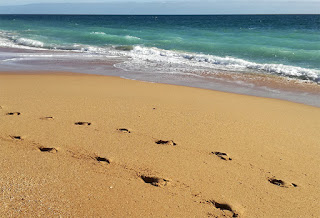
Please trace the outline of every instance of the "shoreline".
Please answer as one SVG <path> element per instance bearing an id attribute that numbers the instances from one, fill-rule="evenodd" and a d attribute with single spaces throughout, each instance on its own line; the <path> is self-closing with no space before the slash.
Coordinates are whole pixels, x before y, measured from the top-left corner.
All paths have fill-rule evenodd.
<path id="1" fill-rule="evenodd" d="M 281 100 L 229 93 L 189 87 L 128 80 L 119 77 L 79 74 L 33 74 L 0 74 L 0 185 L 2 189 L 0 212 L 1 216 L 59 216 L 166 217 L 189 217 L 193 216 L 208 217 L 284 217 L 317 216 L 320 212 L 318 207 L 320 192 L 318 184 L 320 177 L 318 173 L 320 152 L 318 144 L 320 108 Z"/>
<path id="2" fill-rule="evenodd" d="M 98 19 L 85 19 L 81 16 L 53 17 L 39 16 L 3 17 L 0 34 L 0 60 L 1 70 L 58 71 L 116 76 L 128 79 L 200 88 L 256 96 L 280 99 L 320 107 L 320 70 L 318 60 L 317 16 L 312 15 L 307 17 L 301 16 L 285 16 L 281 18 L 274 16 L 262 16 L 261 18 L 254 16 L 238 19 L 229 16 L 221 17 L 212 16 L 198 17 L 171 18 L 166 16 L 157 17 L 147 16 L 119 16 L 113 17 L 103 16 Z"/>
<path id="3" fill-rule="evenodd" d="M 0 75 L 35 75 L 33 76 L 40 75 L 60 75 L 89 76 L 99 76 L 114 77 L 127 80 L 150 83 L 160 84 L 176 86 L 207 90 L 211 91 L 244 96 L 249 96 L 253 97 L 270 99 L 283 101 L 300 104 L 313 107 L 320 108 L 320 106 L 316 105 L 308 104 L 301 102 L 297 102 L 290 100 L 273 97 L 269 97 L 251 94 L 245 94 L 236 92 L 228 91 L 222 91 L 218 89 L 206 88 L 196 86 L 180 84 L 173 83 L 159 82 L 129 78 L 121 76 L 116 74 L 112 75 L 94 74 L 78 72 L 56 71 L 48 70 L 50 71 L 38 70 L 31 70 L 23 71 L 17 70 L 19 71 L 0 71 Z M 298 83 L 295 80 L 291 81 L 286 78 L 278 78 L 277 76 L 267 75 L 254 75 L 255 78 L 263 78 L 255 81 L 257 83 L 264 84 L 269 81 L 272 86 L 269 88 L 278 88 L 282 85 L 285 85 L 281 82 L 287 82 L 286 87 L 281 87 L 283 91 L 287 91 L 291 92 L 295 89 L 297 84 L 301 86 L 299 91 L 303 92 L 304 91 L 313 94 L 318 95 L 320 100 L 320 86 L 316 84 L 307 84 L 312 86 L 305 86 L 302 82 Z M 219 74 L 223 78 L 233 78 L 232 75 L 226 74 Z M 250 81 L 250 74 L 248 77 Z M 237 79 L 240 78 L 236 76 Z"/>
<path id="4" fill-rule="evenodd" d="M 228 72 L 220 71 L 213 74 L 194 75 L 192 72 L 178 73 L 160 73 L 133 71 L 126 71 L 117 65 L 122 64 L 127 61 L 127 58 L 121 57 L 104 57 L 86 54 L 74 52 L 69 52 L 46 50 L 37 51 L 37 50 L 17 48 L 16 49 L 8 48 L 0 48 L 0 54 L 4 60 L 9 60 L 1 62 L 2 70 L 11 72 L 20 71 L 41 72 L 45 71 L 52 72 L 58 71 L 99 75 L 116 76 L 127 79 L 175 85 L 213 90 L 231 93 L 235 93 L 253 96 L 285 100 L 289 101 L 313 106 L 320 107 L 320 85 L 313 82 L 304 81 L 268 74 L 236 72 Z M 25 59 L 24 55 L 30 55 L 36 58 Z M 66 54 L 69 58 L 65 59 Z"/>

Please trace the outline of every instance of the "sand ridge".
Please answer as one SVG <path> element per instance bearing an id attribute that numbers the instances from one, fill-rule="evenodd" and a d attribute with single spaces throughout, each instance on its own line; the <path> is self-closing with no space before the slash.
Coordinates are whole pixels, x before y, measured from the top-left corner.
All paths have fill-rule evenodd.
<path id="1" fill-rule="evenodd" d="M 320 112 L 318 108 L 277 100 L 238 95 L 191 88 L 131 81 L 113 77 L 53 74 L 35 75 L 0 75 L 0 135 L 1 171 L 0 175 L 1 195 L 0 215 L 20 217 L 29 216 L 68 216 L 159 217 L 303 217 L 315 217 L 319 216 L 319 166 L 319 123 Z"/>

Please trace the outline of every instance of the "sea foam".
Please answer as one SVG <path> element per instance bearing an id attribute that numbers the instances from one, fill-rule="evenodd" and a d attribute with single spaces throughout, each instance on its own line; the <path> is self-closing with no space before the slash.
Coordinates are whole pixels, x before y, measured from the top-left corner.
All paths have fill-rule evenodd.
<path id="1" fill-rule="evenodd" d="M 131 58 L 124 62 L 114 65 L 128 71 L 139 71 L 159 73 L 179 73 L 192 74 L 196 76 L 207 76 L 221 71 L 244 72 L 255 72 L 272 74 L 316 82 L 320 83 L 320 71 L 315 69 L 310 69 L 294 66 L 270 63 L 258 63 L 230 56 L 221 57 L 217 56 L 198 53 L 191 53 L 179 51 L 160 49 L 155 47 L 135 46 L 107 46 L 103 47 L 79 44 L 60 45 L 50 44 L 45 45 L 43 42 L 37 40 L 14 36 L 0 32 L 0 41 L 0 46 L 7 47 L 14 47 L 30 49 L 48 49 L 72 51 L 110 56 L 123 56 Z M 139 40 L 140 38 L 128 35 L 123 37 L 130 40 Z M 106 34 L 101 32 L 93 32 L 93 34 Z"/>
<path id="2" fill-rule="evenodd" d="M 316 82 L 320 82 L 320 70 L 308 69 L 300 67 L 280 64 L 263 64 L 232 57 L 221 57 L 210 55 L 172 51 L 155 48 L 149 48 L 140 46 L 136 46 L 127 54 L 133 59 L 122 64 L 118 64 L 119 67 L 124 68 L 128 68 L 128 70 L 139 70 L 139 68 L 144 68 L 144 70 L 173 71 L 178 71 L 193 72 L 197 74 L 207 72 L 211 70 L 214 72 L 222 71 L 247 72 L 256 72 L 274 74 L 306 80 L 310 80 Z"/>
<path id="3" fill-rule="evenodd" d="M 125 38 L 131 40 L 140 40 L 141 38 L 134 36 L 126 35 Z"/>
<path id="4" fill-rule="evenodd" d="M 44 47 L 44 43 L 40 41 L 31 39 L 23 38 L 17 38 L 19 39 L 15 39 L 14 42 L 15 42 L 19 45 L 31 46 L 32 47 L 40 48 Z"/>
<path id="5" fill-rule="evenodd" d="M 89 34 L 100 35 L 106 35 L 106 33 L 102 32 L 92 32 Z"/>

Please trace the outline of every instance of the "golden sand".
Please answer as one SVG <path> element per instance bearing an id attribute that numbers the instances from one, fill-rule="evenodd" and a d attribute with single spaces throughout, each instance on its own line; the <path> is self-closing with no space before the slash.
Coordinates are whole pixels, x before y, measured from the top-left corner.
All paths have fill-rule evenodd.
<path id="1" fill-rule="evenodd" d="M 73 74 L 56 74 L 39 75 L 5 74 L 0 75 L 0 216 L 5 217 L 172 217 L 320 217 L 320 172 L 320 108 L 278 100 L 232 94 L 194 88 L 134 81 L 113 77 Z"/>

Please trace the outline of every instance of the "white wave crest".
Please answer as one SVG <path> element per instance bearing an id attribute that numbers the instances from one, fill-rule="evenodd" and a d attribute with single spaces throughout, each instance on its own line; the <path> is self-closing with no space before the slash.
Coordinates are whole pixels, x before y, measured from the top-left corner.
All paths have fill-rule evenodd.
<path id="1" fill-rule="evenodd" d="M 187 74 L 192 73 L 196 76 L 208 75 L 223 71 L 244 72 L 256 72 L 274 74 L 306 80 L 309 80 L 320 83 L 320 70 L 303 68 L 301 67 L 278 64 L 263 64 L 232 57 L 221 57 L 210 55 L 183 52 L 139 46 L 134 46 L 133 49 L 117 49 L 111 46 L 107 46 L 103 47 L 79 44 L 61 45 L 45 44 L 41 41 L 13 36 L 8 33 L 0 31 L 0 46 L 5 47 L 16 47 L 30 49 L 40 49 L 69 50 L 86 53 L 110 56 L 119 56 L 128 57 L 130 59 L 115 66 L 125 70 L 142 71 L 164 73 L 183 73 Z M 138 40 L 138 37 L 128 35 L 124 38 Z M 93 32 L 93 34 L 106 34 L 101 32 Z"/>
<path id="2" fill-rule="evenodd" d="M 92 32 L 89 34 L 100 35 L 106 35 L 106 33 L 102 32 Z"/>
<path id="3" fill-rule="evenodd" d="M 133 59 L 125 63 L 117 65 L 123 69 L 128 68 L 128 70 L 148 70 L 166 72 L 189 72 L 191 71 L 199 75 L 210 72 L 210 71 L 214 73 L 219 71 L 250 72 L 257 72 L 275 74 L 289 77 L 293 77 L 305 80 L 311 80 L 316 82 L 320 82 L 320 71 L 318 70 L 304 68 L 280 64 L 263 64 L 252 62 L 237 58 L 231 57 L 221 57 L 210 55 L 172 51 L 155 48 L 150 48 L 139 46 L 135 46 L 133 50 L 127 54 Z"/>
<path id="4" fill-rule="evenodd" d="M 141 38 L 134 36 L 126 35 L 125 38 L 131 40 L 140 40 Z"/>
<path id="5" fill-rule="evenodd" d="M 44 47 L 44 43 L 40 41 L 24 38 L 19 38 L 14 40 L 17 44 L 21 45 L 34 47 L 39 48 L 40 48 Z"/>
<path id="6" fill-rule="evenodd" d="M 3 47 L 14 47 L 15 45 L 13 42 L 8 39 L 0 37 L 0 46 Z"/>
<path id="7" fill-rule="evenodd" d="M 17 37 L 14 33 L 2 31 L 0 31 L 0 47 L 13 48 L 28 49 L 39 50 L 43 50 L 44 43 L 39 41 L 25 38 L 21 38 Z"/>

